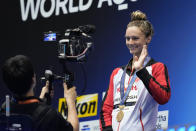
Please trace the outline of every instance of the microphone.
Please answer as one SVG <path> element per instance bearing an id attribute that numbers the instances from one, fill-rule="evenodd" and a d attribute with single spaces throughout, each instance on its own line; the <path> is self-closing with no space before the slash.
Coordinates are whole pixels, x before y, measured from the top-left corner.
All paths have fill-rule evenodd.
<path id="1" fill-rule="evenodd" d="M 78 26 L 77 28 L 71 29 L 67 29 L 65 35 L 65 36 L 69 37 L 70 36 L 70 32 L 74 34 L 71 35 L 81 36 L 80 35 L 91 38 L 92 37 L 87 34 L 91 34 L 95 32 L 95 26 L 93 25 L 85 25 L 83 26 Z M 63 39 L 65 40 L 60 41 L 60 43 L 65 42 L 69 42 L 68 39 Z"/>
<path id="2" fill-rule="evenodd" d="M 83 25 L 85 26 L 80 26 L 78 27 L 80 31 L 86 34 L 91 34 L 95 32 L 96 28 L 94 25 Z"/>
<path id="3" fill-rule="evenodd" d="M 64 79 L 64 77 L 56 75 L 57 74 L 52 74 L 54 73 L 50 70 L 45 70 L 45 77 L 41 77 L 41 80 L 47 80 L 51 81 L 55 80 Z"/>

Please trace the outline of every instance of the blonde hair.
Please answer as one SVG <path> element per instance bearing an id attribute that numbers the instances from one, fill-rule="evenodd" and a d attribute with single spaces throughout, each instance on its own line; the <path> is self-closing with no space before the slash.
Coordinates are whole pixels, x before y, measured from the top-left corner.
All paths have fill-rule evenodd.
<path id="1" fill-rule="evenodd" d="M 130 27 L 135 26 L 139 28 L 145 35 L 147 37 L 152 36 L 154 34 L 154 30 L 152 25 L 147 19 L 146 14 L 142 12 L 139 10 L 132 12 L 131 15 L 131 20 L 127 26 L 127 28 Z"/>

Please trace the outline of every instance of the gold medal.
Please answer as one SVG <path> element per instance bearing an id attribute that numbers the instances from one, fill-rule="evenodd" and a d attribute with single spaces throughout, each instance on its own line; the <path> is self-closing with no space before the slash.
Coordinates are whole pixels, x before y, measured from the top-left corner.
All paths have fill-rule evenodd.
<path id="1" fill-rule="evenodd" d="M 121 109 L 118 113 L 116 118 L 119 123 L 122 119 L 123 119 L 124 115 L 123 111 Z"/>
<path id="2" fill-rule="evenodd" d="M 123 105 L 119 105 L 119 107 L 120 111 L 117 113 L 117 117 L 116 118 L 119 123 L 122 119 L 123 119 L 124 115 L 123 111 L 121 110 L 123 110 L 125 106 Z"/>

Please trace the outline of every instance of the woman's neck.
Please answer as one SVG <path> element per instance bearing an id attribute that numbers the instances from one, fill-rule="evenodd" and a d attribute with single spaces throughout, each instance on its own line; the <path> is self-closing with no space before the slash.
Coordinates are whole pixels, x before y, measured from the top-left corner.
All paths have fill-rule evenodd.
<path id="1" fill-rule="evenodd" d="M 141 52 L 133 54 L 133 60 L 135 56 L 137 56 L 138 60 L 141 54 Z"/>

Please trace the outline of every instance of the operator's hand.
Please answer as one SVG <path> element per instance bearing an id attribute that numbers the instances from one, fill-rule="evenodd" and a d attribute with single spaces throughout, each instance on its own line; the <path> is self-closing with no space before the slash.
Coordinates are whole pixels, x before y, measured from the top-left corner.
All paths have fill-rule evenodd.
<path id="1" fill-rule="evenodd" d="M 144 61 L 145 59 L 148 55 L 147 45 L 143 45 L 142 51 L 139 58 L 136 56 L 133 58 L 133 69 L 138 70 L 142 69 L 143 67 Z"/>
<path id="2" fill-rule="evenodd" d="M 42 90 L 40 94 L 40 98 L 39 96 L 40 99 L 44 99 L 45 95 L 45 94 L 49 92 L 49 81 L 46 81 L 46 85 L 42 88 Z M 52 89 L 50 93 L 50 97 L 53 98 L 54 94 L 54 90 Z"/>
<path id="3" fill-rule="evenodd" d="M 64 91 L 64 96 L 66 100 L 68 105 L 71 104 L 75 103 L 73 104 L 75 104 L 76 99 L 77 95 L 76 88 L 75 86 L 69 89 L 67 88 L 67 84 L 65 83 L 63 83 Z"/>
<path id="4" fill-rule="evenodd" d="M 68 109 L 68 114 L 67 121 L 70 122 L 73 127 L 73 131 L 79 131 L 79 120 L 77 114 L 76 105 L 75 101 L 76 103 L 76 98 L 77 94 L 76 91 L 76 87 L 72 86 L 74 87 L 68 89 L 67 86 L 67 85 L 64 81 L 63 85 L 64 89 L 64 96 L 66 100 Z"/>

